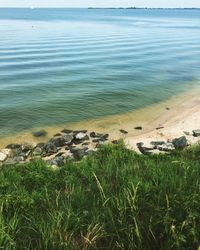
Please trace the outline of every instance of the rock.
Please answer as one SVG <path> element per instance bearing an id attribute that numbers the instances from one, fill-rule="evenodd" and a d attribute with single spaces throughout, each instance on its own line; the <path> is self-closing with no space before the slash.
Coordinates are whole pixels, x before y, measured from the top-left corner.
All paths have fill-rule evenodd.
<path id="1" fill-rule="evenodd" d="M 12 155 L 12 150 L 10 149 L 4 148 L 6 149 L 1 149 L 1 151 L 0 152 L 6 154 L 8 157 Z"/>
<path id="2" fill-rule="evenodd" d="M 54 135 L 54 137 L 58 137 L 63 135 L 60 133 L 58 133 Z"/>
<path id="3" fill-rule="evenodd" d="M 44 130 L 38 130 L 40 131 L 33 132 L 33 136 L 36 137 L 43 137 L 47 135 L 47 132 Z"/>
<path id="4" fill-rule="evenodd" d="M 53 159 L 47 161 L 47 164 L 51 166 L 59 166 L 60 167 L 64 165 L 64 157 L 62 156 L 58 156 Z"/>
<path id="5" fill-rule="evenodd" d="M 16 149 L 21 148 L 21 145 L 19 144 L 10 144 L 5 147 L 8 149 Z"/>
<path id="6" fill-rule="evenodd" d="M 169 152 L 174 150 L 175 148 L 173 144 L 171 143 L 166 143 L 161 145 L 160 145 L 156 148 L 160 151 Z"/>
<path id="7" fill-rule="evenodd" d="M 42 155 L 43 151 L 43 148 L 39 147 L 36 147 L 32 152 L 32 156 L 38 156 Z"/>
<path id="8" fill-rule="evenodd" d="M 65 129 L 64 128 L 61 132 L 65 134 L 69 134 L 73 133 L 73 130 Z"/>
<path id="9" fill-rule="evenodd" d="M 101 139 L 97 138 L 99 139 L 93 139 L 92 141 L 93 143 L 97 143 L 101 141 Z"/>
<path id="10" fill-rule="evenodd" d="M 72 132 L 74 133 L 72 134 L 76 135 L 80 133 L 82 133 L 86 134 L 87 132 L 87 130 L 76 130 Z"/>
<path id="11" fill-rule="evenodd" d="M 14 156 L 19 156 L 23 154 L 22 149 L 22 145 L 18 144 L 10 144 L 6 146 L 7 147 L 5 148 L 10 150 L 10 155 L 8 156 L 16 157 Z"/>
<path id="12" fill-rule="evenodd" d="M 75 139 L 80 140 L 85 140 L 86 138 L 89 139 L 88 135 L 87 134 L 83 132 L 80 132 L 75 135 Z"/>
<path id="13" fill-rule="evenodd" d="M 120 140 L 114 140 L 113 139 L 112 144 L 114 144 L 116 145 L 120 143 Z"/>
<path id="14" fill-rule="evenodd" d="M 91 156 L 96 154 L 97 153 L 96 150 L 89 150 L 86 152 L 88 156 Z"/>
<path id="15" fill-rule="evenodd" d="M 21 155 L 23 155 L 26 159 L 28 157 L 33 149 L 33 146 L 29 144 L 23 144 L 21 147 L 22 152 Z"/>
<path id="16" fill-rule="evenodd" d="M 47 155 L 51 155 L 57 153 L 58 151 L 58 150 L 55 144 L 51 142 L 48 142 L 45 147 L 45 151 Z"/>
<path id="17" fill-rule="evenodd" d="M 81 145 L 83 146 L 87 146 L 90 145 L 90 142 L 85 142 Z"/>
<path id="18" fill-rule="evenodd" d="M 153 153 L 151 152 L 156 148 L 154 147 L 146 147 L 145 148 L 144 143 L 140 142 L 136 144 L 140 152 L 145 155 L 149 154 Z"/>
<path id="19" fill-rule="evenodd" d="M 96 148 L 99 148 L 106 144 L 106 142 L 104 141 L 100 141 L 96 144 Z"/>
<path id="20" fill-rule="evenodd" d="M 128 134 L 128 132 L 122 129 L 118 130 L 123 134 Z"/>
<path id="21" fill-rule="evenodd" d="M 48 143 L 50 143 L 54 145 L 56 147 L 62 147 L 66 145 L 65 140 L 63 137 L 56 137 L 58 138 L 54 138 L 50 139 Z"/>
<path id="22" fill-rule="evenodd" d="M 65 141 L 66 146 L 67 145 L 71 144 L 73 140 L 73 136 L 68 134 L 66 135 L 64 135 L 63 138 Z"/>
<path id="23" fill-rule="evenodd" d="M 89 149 L 87 147 L 85 148 L 78 148 L 80 149 L 76 148 L 70 150 L 74 157 L 74 159 L 78 160 L 82 159 L 86 154 L 87 156 L 87 152 L 85 152 Z"/>
<path id="24" fill-rule="evenodd" d="M 89 140 L 89 137 L 86 133 L 81 132 L 77 133 L 75 136 L 74 134 L 74 138 L 73 143 L 76 144 L 76 145 L 81 143 L 87 140 Z"/>
<path id="25" fill-rule="evenodd" d="M 91 138 L 95 138 L 98 137 L 96 133 L 95 132 L 91 132 L 90 135 Z"/>
<path id="26" fill-rule="evenodd" d="M 23 163 L 25 159 L 24 158 L 23 156 L 16 156 L 12 158 L 8 158 L 4 163 L 6 165 L 15 165 L 21 163 Z"/>
<path id="27" fill-rule="evenodd" d="M 36 146 L 36 147 L 43 148 L 45 147 L 45 143 L 38 143 Z"/>
<path id="28" fill-rule="evenodd" d="M 171 109 L 169 107 L 165 107 L 167 108 L 165 109 L 169 111 Z"/>
<path id="29" fill-rule="evenodd" d="M 156 147 L 162 145 L 166 143 L 165 141 L 151 141 L 150 144 Z"/>
<path id="30" fill-rule="evenodd" d="M 106 140 L 108 139 L 109 135 L 110 134 L 104 134 L 92 132 L 90 134 L 91 139 L 92 138 L 100 138 Z"/>
<path id="31" fill-rule="evenodd" d="M 183 131 L 183 133 L 187 136 L 191 135 L 189 134 L 191 133 L 187 131 Z"/>
<path id="32" fill-rule="evenodd" d="M 57 154 L 56 153 L 56 157 L 59 157 L 63 155 L 64 153 L 65 152 L 61 152 Z"/>
<path id="33" fill-rule="evenodd" d="M 195 130 L 191 131 L 193 132 L 193 136 L 195 137 L 199 137 L 200 135 L 200 129 Z"/>
<path id="34" fill-rule="evenodd" d="M 155 129 L 158 130 L 165 128 L 162 126 L 160 126 Z"/>
<path id="35" fill-rule="evenodd" d="M 0 152 L 0 162 L 4 162 L 7 158 L 7 154 L 3 153 L 4 152 Z"/>
<path id="36" fill-rule="evenodd" d="M 138 130 L 142 130 L 143 129 L 142 126 L 137 126 L 133 129 Z"/>
<path id="37" fill-rule="evenodd" d="M 181 136 L 183 137 L 176 138 L 172 140 L 172 144 L 174 145 L 175 149 L 182 149 L 186 147 L 187 145 L 188 147 L 188 143 L 187 140 L 185 136 Z"/>

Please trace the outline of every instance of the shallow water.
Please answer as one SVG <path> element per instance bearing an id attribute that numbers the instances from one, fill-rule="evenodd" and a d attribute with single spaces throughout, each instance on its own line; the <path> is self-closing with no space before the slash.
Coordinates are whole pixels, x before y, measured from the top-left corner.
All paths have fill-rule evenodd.
<path id="1" fill-rule="evenodd" d="M 122 113 L 162 101 L 180 92 L 194 87 L 200 79 L 200 11 L 196 10 L 102 10 L 68 9 L 0 9 L 0 137 L 7 136 L 11 134 L 44 126 L 52 126 L 107 116 Z"/>

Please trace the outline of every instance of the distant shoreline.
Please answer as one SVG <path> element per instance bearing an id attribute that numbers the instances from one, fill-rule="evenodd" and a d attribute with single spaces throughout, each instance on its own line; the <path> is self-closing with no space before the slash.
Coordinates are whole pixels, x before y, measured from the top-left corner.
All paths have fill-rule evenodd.
<path id="1" fill-rule="evenodd" d="M 123 9 L 128 10 L 126 9 L 130 10 L 128 9 L 135 10 L 200 10 L 200 8 L 155 8 L 151 7 L 153 8 L 147 7 L 88 7 L 88 9 Z"/>
<path id="2" fill-rule="evenodd" d="M 107 10 L 105 9 L 122 10 L 200 10 L 200 6 L 199 8 L 193 7 L 185 7 L 181 8 L 177 7 L 178 8 L 168 7 L 169 8 L 165 7 L 161 8 L 155 7 L 40 7 L 34 6 L 34 8 L 28 7 L 20 7 L 16 6 L 10 7 L 2 6 L 0 9 L 29 9 L 33 10 L 38 9 L 95 9 L 100 9 Z"/>

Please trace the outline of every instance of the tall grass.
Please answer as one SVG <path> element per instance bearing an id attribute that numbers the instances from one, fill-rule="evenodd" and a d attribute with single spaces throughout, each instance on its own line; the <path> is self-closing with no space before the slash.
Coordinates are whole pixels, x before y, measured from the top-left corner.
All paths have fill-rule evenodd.
<path id="1" fill-rule="evenodd" d="M 0 172 L 0 188 L 1 192 L 0 203 L 0 249 L 84 249 L 154 249 L 193 249 L 197 250 L 200 244 L 200 146 L 180 152 L 176 152 L 170 155 L 164 155 L 142 156 L 128 150 L 122 144 L 115 146 L 105 146 L 94 156 L 89 157 L 77 163 L 69 162 L 57 172 L 53 170 L 40 161 L 20 166 L 3 167 Z"/>

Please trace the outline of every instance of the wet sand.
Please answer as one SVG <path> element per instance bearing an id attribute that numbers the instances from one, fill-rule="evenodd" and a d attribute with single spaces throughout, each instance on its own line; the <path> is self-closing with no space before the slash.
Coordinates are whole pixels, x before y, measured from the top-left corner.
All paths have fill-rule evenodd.
<path id="1" fill-rule="evenodd" d="M 32 134 L 33 131 L 28 131 L 24 133 L 19 133 L 15 135 L 0 139 L 0 149 L 11 143 L 31 143 L 35 144 L 39 142 L 45 142 L 55 134 L 60 132 L 64 128 L 76 130 L 87 129 L 88 131 L 105 132 L 110 134 L 110 139 L 116 139 L 123 138 L 129 148 L 136 149 L 136 142 L 143 142 L 147 143 L 153 140 L 169 140 L 179 136 L 184 135 L 184 131 L 190 132 L 195 129 L 200 129 L 200 88 L 196 88 L 188 92 L 177 95 L 161 103 L 155 104 L 148 107 L 125 113 L 121 115 L 108 116 L 108 117 L 75 123 L 62 124 L 62 125 L 54 127 L 45 127 L 34 129 L 34 131 L 41 129 L 45 129 L 48 133 L 47 137 L 34 138 Z M 189 139 L 190 143 L 196 143 L 198 139 L 191 136 Z M 129 134 L 123 135 L 119 130 L 122 129 L 126 130 Z M 134 130 L 138 126 L 142 126 L 143 130 Z"/>

